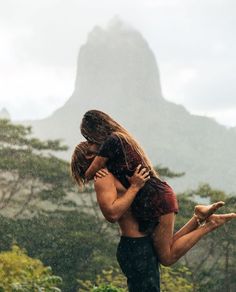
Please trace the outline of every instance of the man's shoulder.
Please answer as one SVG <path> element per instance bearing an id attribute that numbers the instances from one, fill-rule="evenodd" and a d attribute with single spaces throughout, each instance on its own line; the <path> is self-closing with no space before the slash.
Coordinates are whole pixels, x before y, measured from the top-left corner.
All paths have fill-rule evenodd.
<path id="1" fill-rule="evenodd" d="M 108 172 L 108 174 L 106 176 L 99 178 L 94 179 L 94 184 L 95 190 L 98 189 L 103 189 L 107 188 L 110 184 L 114 184 L 114 179 L 115 179 L 112 173 Z"/>

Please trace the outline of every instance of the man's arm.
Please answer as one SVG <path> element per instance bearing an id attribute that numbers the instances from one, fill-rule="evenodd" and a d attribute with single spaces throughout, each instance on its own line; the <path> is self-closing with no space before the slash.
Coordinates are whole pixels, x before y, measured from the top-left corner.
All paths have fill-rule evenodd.
<path id="1" fill-rule="evenodd" d="M 88 180 L 92 179 L 99 170 L 105 167 L 106 163 L 108 159 L 109 158 L 98 156 L 96 156 L 91 164 L 85 173 L 85 178 Z"/>
<path id="2" fill-rule="evenodd" d="M 137 167 L 137 168 L 134 174 L 130 179 L 130 186 L 127 190 L 122 196 L 118 197 L 113 175 L 110 173 L 104 177 L 100 178 L 97 178 L 94 184 L 95 185 L 95 189 L 97 196 L 97 200 L 101 210 L 104 216 L 109 222 L 113 223 L 117 221 L 128 209 L 132 203 L 138 191 L 143 187 L 145 183 L 149 178 L 149 172 L 147 172 L 145 168 L 141 169 L 141 165 Z"/>
<path id="3" fill-rule="evenodd" d="M 113 134 L 111 134 L 104 142 L 101 146 L 97 153 L 97 155 L 88 169 L 85 174 L 85 178 L 88 180 L 92 179 L 97 172 L 102 168 L 104 168 L 108 160 L 113 160 L 116 156 L 116 158 L 120 156 L 122 152 L 122 156 L 124 155 L 122 146 L 121 141 L 117 135 Z"/>

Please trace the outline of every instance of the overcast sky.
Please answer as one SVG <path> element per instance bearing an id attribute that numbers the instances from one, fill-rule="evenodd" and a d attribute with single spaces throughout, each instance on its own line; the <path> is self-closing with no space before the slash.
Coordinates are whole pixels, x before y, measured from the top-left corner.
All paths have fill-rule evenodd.
<path id="1" fill-rule="evenodd" d="M 236 126 L 236 0 L 230 0 L 62 0 L 0 0 L 0 108 L 6 107 L 14 120 L 31 119 L 36 119 L 45 117 L 65 102 L 73 92 L 78 52 L 81 45 L 86 42 L 87 35 L 96 24 L 105 28 L 110 19 L 116 15 L 140 31 L 148 42 L 156 57 L 160 70 L 162 87 L 165 98 L 176 103 L 183 104 L 190 112 L 214 117 L 221 123 L 230 126 Z"/>

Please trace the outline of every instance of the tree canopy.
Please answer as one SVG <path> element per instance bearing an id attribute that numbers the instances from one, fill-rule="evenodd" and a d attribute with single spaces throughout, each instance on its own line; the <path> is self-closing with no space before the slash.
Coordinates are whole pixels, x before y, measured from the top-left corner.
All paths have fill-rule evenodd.
<path id="1" fill-rule="evenodd" d="M 66 197 L 66 192 L 72 189 L 72 183 L 69 171 L 69 163 L 55 156 L 55 152 L 63 151 L 67 149 L 59 140 L 52 140 L 42 141 L 36 138 L 32 137 L 32 132 L 30 127 L 26 127 L 22 125 L 16 125 L 7 120 L 0 120 L 0 211 L 7 207 L 12 210 L 14 216 L 18 215 L 27 209 L 34 213 L 37 209 L 33 201 L 46 200 L 53 202 L 59 202 Z"/>
<path id="2" fill-rule="evenodd" d="M 62 282 L 61 278 L 53 275 L 50 267 L 45 267 L 40 260 L 36 259 L 30 258 L 23 249 L 20 249 L 17 245 L 13 245 L 12 250 L 10 251 L 0 253 L 0 291 L 5 292 L 19 291 L 20 292 L 41 291 L 56 292 L 60 292 L 59 286 Z"/>

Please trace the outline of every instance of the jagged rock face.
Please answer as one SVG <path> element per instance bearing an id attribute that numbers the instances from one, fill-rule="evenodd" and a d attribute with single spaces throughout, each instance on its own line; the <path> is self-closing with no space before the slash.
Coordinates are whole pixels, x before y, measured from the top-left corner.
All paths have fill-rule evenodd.
<path id="1" fill-rule="evenodd" d="M 35 127 L 35 133 L 44 138 L 52 138 L 63 137 L 68 144 L 73 145 L 78 141 L 79 133 L 79 126 L 83 113 L 89 109 L 99 109 L 108 113 L 124 125 L 135 134 L 137 126 L 140 122 L 141 115 L 148 115 L 158 110 L 157 107 L 165 102 L 162 96 L 158 69 L 155 58 L 147 43 L 140 33 L 124 24 L 116 18 L 106 30 L 96 26 L 88 36 L 87 43 L 81 47 L 78 58 L 78 62 L 74 93 L 64 106 L 56 111 L 52 116 L 39 122 L 32 122 Z M 149 126 L 150 118 L 141 121 Z"/>
<path id="2" fill-rule="evenodd" d="M 6 119 L 10 120 L 11 118 L 9 113 L 6 108 L 2 108 L 2 110 L 0 112 L 0 119 Z"/>
<path id="3" fill-rule="evenodd" d="M 138 32 L 123 25 L 118 22 L 111 26 L 106 30 L 96 27 L 89 35 L 87 43 L 80 49 L 78 61 L 78 67 L 75 90 L 82 98 L 91 100 L 92 105 L 95 101 L 106 103 L 110 101 L 115 104 L 119 102 L 120 99 L 135 103 L 144 102 L 161 99 L 161 89 L 158 70 L 155 59 L 152 52 L 149 48 L 147 43 Z M 76 96 L 70 100 L 78 103 Z"/>
<path id="4" fill-rule="evenodd" d="M 107 30 L 97 27 L 89 34 L 87 43 L 80 49 L 78 60 L 78 66 L 74 93 L 65 106 L 72 110 L 76 107 L 77 115 L 81 116 L 87 109 L 97 108 L 109 113 L 116 118 L 125 123 L 128 116 L 133 117 L 134 121 L 139 118 L 143 110 L 148 107 L 151 109 L 157 106 L 157 102 L 163 101 L 160 82 L 159 74 L 155 58 L 147 43 L 143 38 L 140 33 L 126 26 L 118 20 L 111 24 Z"/>
<path id="5" fill-rule="evenodd" d="M 82 116 L 86 110 L 95 108 L 106 112 L 123 125 L 134 135 L 147 152 L 154 164 L 161 164 L 170 168 L 175 171 L 186 172 L 186 175 L 171 182 L 177 190 L 196 187 L 200 182 L 208 182 L 213 186 L 231 192 L 236 189 L 235 175 L 236 171 L 236 131 L 230 131 L 208 118 L 194 116 L 187 112 L 184 107 L 167 101 L 162 96 L 158 68 L 154 56 L 147 43 L 137 31 L 128 27 L 119 21 L 115 21 L 106 30 L 97 27 L 89 34 L 87 43 L 79 51 L 77 74 L 74 93 L 64 106 L 56 111 L 49 118 L 39 121 L 27 122 L 32 124 L 36 135 L 42 138 L 62 138 L 71 147 L 65 158 L 69 158 L 74 147 L 81 139 L 79 127 Z"/>

